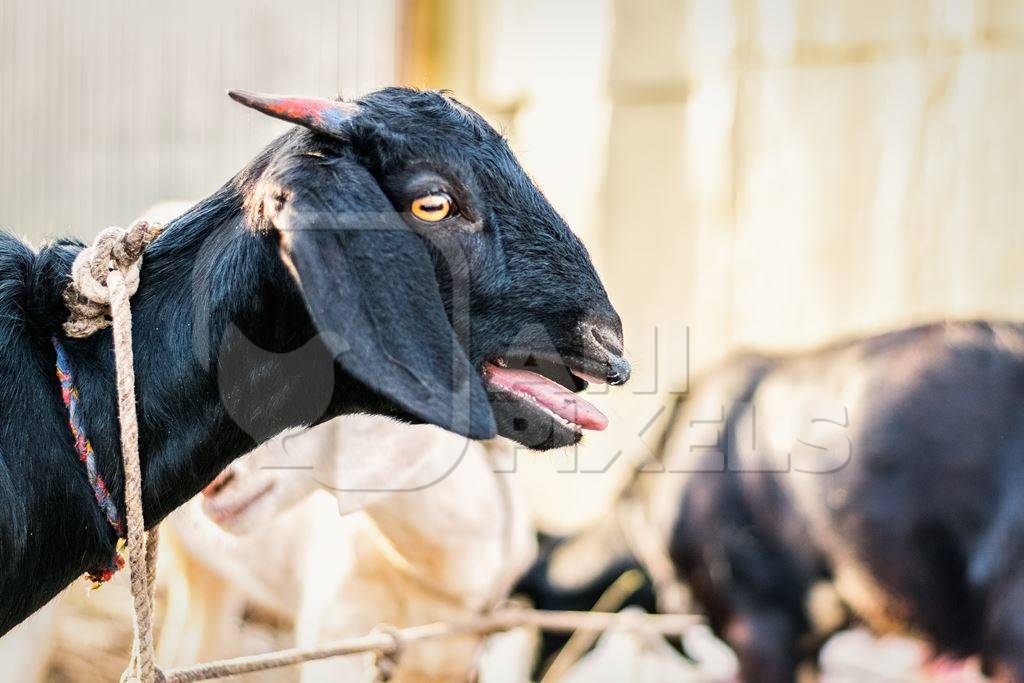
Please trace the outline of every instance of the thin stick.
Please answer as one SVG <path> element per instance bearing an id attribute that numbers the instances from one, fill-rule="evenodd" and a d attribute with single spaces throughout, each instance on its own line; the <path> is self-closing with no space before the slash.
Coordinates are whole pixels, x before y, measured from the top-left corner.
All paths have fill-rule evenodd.
<path id="1" fill-rule="evenodd" d="M 577 660 L 593 646 L 600 634 L 600 631 L 578 630 L 573 633 L 543 674 L 539 683 L 552 683 L 561 679 Z M 644 580 L 643 573 L 636 569 L 631 569 L 620 575 L 592 606 L 595 612 L 616 612 L 630 596 L 642 587 Z"/>

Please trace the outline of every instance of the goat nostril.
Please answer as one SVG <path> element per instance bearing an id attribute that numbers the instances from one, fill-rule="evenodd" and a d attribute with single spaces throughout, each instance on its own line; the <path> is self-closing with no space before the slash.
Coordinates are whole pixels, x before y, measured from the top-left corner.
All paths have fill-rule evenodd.
<path id="1" fill-rule="evenodd" d="M 598 346 L 611 353 L 620 356 L 623 352 L 623 348 L 621 342 L 605 331 L 595 326 L 591 326 L 591 334 Z"/>
<path id="2" fill-rule="evenodd" d="M 622 385 L 629 379 L 631 372 L 630 363 L 623 357 L 624 349 L 621 333 L 616 323 L 615 327 L 606 324 L 584 323 L 585 327 L 593 343 L 592 352 L 599 354 L 593 359 L 605 365 L 604 379 L 611 385 Z"/>

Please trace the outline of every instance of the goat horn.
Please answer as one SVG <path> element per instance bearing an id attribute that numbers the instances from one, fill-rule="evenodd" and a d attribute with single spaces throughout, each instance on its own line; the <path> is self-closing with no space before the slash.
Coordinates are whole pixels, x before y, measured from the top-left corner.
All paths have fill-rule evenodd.
<path id="1" fill-rule="evenodd" d="M 237 90 L 229 90 L 228 94 L 233 100 L 270 116 L 294 123 L 336 137 L 344 137 L 344 123 L 357 113 L 359 109 L 358 105 L 342 101 L 317 98 L 291 97 L 266 95 Z"/>

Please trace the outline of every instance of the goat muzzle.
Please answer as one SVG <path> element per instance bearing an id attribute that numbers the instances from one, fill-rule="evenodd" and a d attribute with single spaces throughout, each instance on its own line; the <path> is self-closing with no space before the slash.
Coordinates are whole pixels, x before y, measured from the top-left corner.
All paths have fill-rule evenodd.
<path id="1" fill-rule="evenodd" d="M 624 384 L 629 380 L 631 373 L 631 366 L 624 356 L 623 336 L 620 323 L 616 321 L 585 321 L 580 324 L 580 334 L 585 355 L 590 361 L 588 371 L 584 374 L 574 371 L 581 379 L 598 384 L 606 383 L 615 386 Z"/>

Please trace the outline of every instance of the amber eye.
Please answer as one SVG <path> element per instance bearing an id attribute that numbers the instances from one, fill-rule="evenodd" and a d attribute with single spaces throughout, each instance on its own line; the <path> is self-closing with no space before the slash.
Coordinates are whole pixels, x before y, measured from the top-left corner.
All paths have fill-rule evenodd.
<path id="1" fill-rule="evenodd" d="M 412 203 L 410 209 L 412 214 L 417 218 L 426 222 L 438 222 L 448 217 L 452 211 L 452 200 L 447 194 L 441 193 L 435 193 L 416 198 Z"/>

